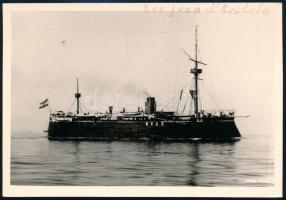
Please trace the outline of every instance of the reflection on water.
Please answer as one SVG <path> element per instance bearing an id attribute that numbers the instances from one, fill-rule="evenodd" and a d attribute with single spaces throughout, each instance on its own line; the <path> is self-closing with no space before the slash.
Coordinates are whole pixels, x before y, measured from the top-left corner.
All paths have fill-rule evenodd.
<path id="1" fill-rule="evenodd" d="M 220 178 L 224 177 L 231 176 L 231 174 L 227 174 L 227 172 L 234 172 L 237 165 L 233 161 L 233 154 L 235 151 L 235 147 L 236 141 L 231 142 L 217 143 L 208 143 L 212 145 L 211 152 L 207 150 L 208 146 L 202 147 L 203 145 L 200 143 L 194 143 L 192 146 L 190 154 L 189 154 L 191 159 L 189 162 L 191 172 L 189 176 L 188 185 L 198 186 L 202 186 L 219 185 L 224 183 L 220 183 Z M 208 161 L 208 165 L 203 157 L 206 157 L 205 153 L 207 153 Z M 209 175 L 209 178 L 205 177 Z M 203 181 L 207 179 L 207 182 Z"/>
<path id="2" fill-rule="evenodd" d="M 188 185 L 192 185 L 196 186 L 197 184 L 197 178 L 200 174 L 199 167 L 200 162 L 201 162 L 199 150 L 199 147 L 197 143 L 195 143 L 190 153 L 190 157 L 192 158 L 192 161 L 189 161 L 190 171 L 189 179 L 188 181 Z"/>
<path id="3" fill-rule="evenodd" d="M 271 186 L 273 175 L 273 147 L 270 139 L 258 136 L 223 142 L 218 141 L 156 142 L 140 141 L 142 142 L 122 141 L 57 141 L 49 140 L 45 137 L 29 137 L 20 135 L 12 138 L 11 177 L 11 184 L 16 185 L 147 185 L 170 185 L 175 186 L 179 185 L 202 186 Z"/>

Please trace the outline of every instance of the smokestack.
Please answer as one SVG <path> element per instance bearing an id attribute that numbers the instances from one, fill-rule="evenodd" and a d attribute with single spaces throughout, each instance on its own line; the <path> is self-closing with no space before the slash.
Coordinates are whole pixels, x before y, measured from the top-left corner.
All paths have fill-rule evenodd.
<path id="1" fill-rule="evenodd" d="M 109 113 L 112 114 L 113 106 L 109 106 Z"/>
<path id="2" fill-rule="evenodd" d="M 154 114 L 156 111 L 156 104 L 155 97 L 147 97 L 147 101 L 145 103 L 145 113 L 148 114 Z"/>

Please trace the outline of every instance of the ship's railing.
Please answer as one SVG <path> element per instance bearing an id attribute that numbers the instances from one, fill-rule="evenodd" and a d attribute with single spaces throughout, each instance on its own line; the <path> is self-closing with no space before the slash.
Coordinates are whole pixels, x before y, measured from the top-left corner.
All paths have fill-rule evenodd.
<path id="1" fill-rule="evenodd" d="M 203 110 L 199 113 L 201 113 L 205 115 L 210 114 L 215 116 L 228 115 L 234 116 L 235 114 L 235 110 L 231 109 L 227 109 L 223 110 Z"/>
<path id="2" fill-rule="evenodd" d="M 235 110 L 218 110 L 220 111 L 216 110 L 202 110 L 198 113 L 198 117 L 200 118 L 211 117 L 235 117 Z M 193 118 L 197 118 L 194 113 L 193 113 L 189 115 L 182 115 L 178 113 L 174 116 L 176 116 L 180 118 L 188 118 L 186 117 Z"/>
<path id="3" fill-rule="evenodd" d="M 113 114 L 107 113 L 103 114 L 95 113 L 83 113 L 79 114 L 68 112 L 66 113 L 62 111 L 56 111 L 58 112 L 51 113 L 51 120 L 60 121 L 64 120 L 68 121 L 74 119 L 72 118 L 89 120 L 95 117 L 98 119 L 109 119 L 109 120 L 113 119 L 132 120 L 141 120 L 138 118 L 151 119 L 155 117 L 154 115 L 148 115 L 143 112 L 139 112 L 119 113 L 111 113 Z M 200 110 L 198 118 L 203 118 L 208 117 L 206 118 L 217 117 L 235 117 L 235 110 L 213 110 L 210 109 L 206 110 Z M 185 115 L 177 113 L 175 115 L 174 113 L 170 114 L 168 112 L 164 112 L 162 111 L 157 113 L 156 118 L 164 117 L 163 118 L 181 119 L 186 118 L 197 118 L 194 113 L 193 113 L 189 115 Z"/>

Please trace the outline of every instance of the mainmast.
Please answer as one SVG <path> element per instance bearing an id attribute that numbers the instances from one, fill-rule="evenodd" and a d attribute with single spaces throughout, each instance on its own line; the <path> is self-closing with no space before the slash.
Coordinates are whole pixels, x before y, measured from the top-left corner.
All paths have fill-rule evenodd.
<path id="1" fill-rule="evenodd" d="M 202 69 L 198 68 L 198 64 L 206 65 L 206 64 L 200 61 L 198 61 L 198 47 L 197 30 L 198 26 L 196 24 L 195 33 L 195 58 L 193 59 L 186 51 L 182 49 L 182 51 L 190 58 L 188 59 L 192 61 L 195 63 L 195 67 L 190 70 L 190 73 L 194 74 L 194 82 L 195 82 L 194 86 L 195 86 L 194 90 L 190 90 L 190 93 L 192 97 L 194 100 L 194 112 L 196 117 L 199 117 L 198 99 L 199 90 L 198 85 L 198 79 L 199 81 L 198 75 L 202 73 Z"/>
<path id="2" fill-rule="evenodd" d="M 79 114 L 79 102 L 80 104 L 79 100 L 80 96 L 81 98 L 81 93 L 79 93 L 79 89 L 78 78 L 77 79 L 77 93 L 76 91 L 75 96 L 77 100 L 77 108 L 76 113 Z"/>
<path id="3" fill-rule="evenodd" d="M 194 104 L 195 116 L 197 117 L 199 116 L 198 105 L 198 96 L 199 92 L 198 85 L 198 77 L 201 72 L 202 74 L 202 69 L 199 69 L 198 67 L 197 52 L 198 48 L 197 31 L 197 27 L 199 26 L 196 26 L 195 33 L 195 62 L 194 60 L 195 64 L 195 66 L 192 70 L 191 68 L 191 73 L 195 74 L 194 75 L 195 83 L 195 89 L 193 95 L 194 100 Z"/>

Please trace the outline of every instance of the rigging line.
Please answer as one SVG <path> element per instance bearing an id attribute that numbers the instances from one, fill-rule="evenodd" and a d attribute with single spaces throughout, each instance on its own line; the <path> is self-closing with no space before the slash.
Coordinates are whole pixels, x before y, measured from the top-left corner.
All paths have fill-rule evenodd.
<path id="1" fill-rule="evenodd" d="M 80 109 L 81 114 L 83 111 L 81 105 L 82 107 L 81 102 L 79 105 Z"/>
<path id="2" fill-rule="evenodd" d="M 178 78 L 179 74 L 178 76 L 179 72 L 181 75 L 183 72 L 182 70 L 186 71 L 184 70 L 187 69 L 189 66 L 189 62 L 186 63 L 179 66 L 183 66 L 181 67 L 177 70 L 176 69 L 176 73 L 175 86 L 173 88 L 173 92 L 174 94 L 176 89 L 177 91 L 179 87 L 180 90 L 182 83 L 183 82 L 179 82 L 178 79 L 182 80 L 180 78 L 179 76 Z M 189 82 L 188 80 L 187 85 Z"/>
<path id="3" fill-rule="evenodd" d="M 202 111 L 202 105 L 201 96 L 202 95 L 198 94 L 199 103 L 200 111 Z"/>
<path id="4" fill-rule="evenodd" d="M 185 89 L 188 85 L 192 86 L 192 82 L 188 81 L 187 82 L 184 86 L 183 84 L 183 88 L 182 86 L 181 89 L 178 94 L 180 94 L 181 91 Z"/>
<path id="5" fill-rule="evenodd" d="M 189 85 L 191 86 L 192 84 L 193 83 L 188 81 L 179 92 L 179 96 L 181 97 L 179 97 L 177 106 L 176 113 L 178 113 L 179 106 L 182 99 L 184 97 L 183 94 L 184 89 Z"/>
<path id="6" fill-rule="evenodd" d="M 189 84 L 191 87 L 192 83 L 191 81 L 188 81 L 184 86 L 182 89 L 183 91 Z"/>
<path id="7" fill-rule="evenodd" d="M 200 110 L 202 110 L 202 106 L 200 105 L 202 105 L 201 98 L 201 94 L 200 96 L 201 92 L 199 92 L 197 93 L 198 101 L 198 110 L 202 111 Z M 198 84 L 198 86 L 200 89 L 201 90 L 202 90 L 201 86 L 203 85 L 199 83 L 203 82 L 201 80 Z"/>
<path id="8" fill-rule="evenodd" d="M 202 104 L 203 104 L 202 100 L 203 98 L 201 94 L 203 93 L 200 93 L 199 96 L 200 106 L 200 110 L 204 109 L 203 108 Z M 202 85 L 204 84 L 203 78 L 200 83 L 202 83 L 200 85 L 203 89 L 204 91 L 205 89 L 206 88 Z"/>
<path id="9" fill-rule="evenodd" d="M 212 91 L 211 87 L 207 87 L 211 89 L 208 90 L 211 92 L 208 93 L 210 98 L 212 99 L 213 103 L 214 103 L 216 108 L 218 111 L 222 111 L 222 109 L 220 105 L 218 103 L 214 95 L 214 91 Z M 204 83 L 208 85 L 207 86 L 210 84 Z"/>
<path id="10" fill-rule="evenodd" d="M 218 106 L 219 110 L 219 111 L 223 112 L 222 106 L 220 105 L 217 99 L 218 99 L 215 92 L 212 83 L 211 85 L 211 80 L 210 82 L 211 93 L 213 96 L 214 100 Z"/>
<path id="11" fill-rule="evenodd" d="M 184 112 L 188 115 L 190 115 L 191 109 L 191 105 L 192 101 L 191 103 L 191 98 L 187 98 L 187 102 L 185 111 L 187 112 Z"/>
<path id="12" fill-rule="evenodd" d="M 89 112 L 91 112 L 91 110 L 86 107 L 85 104 L 81 104 L 84 108 L 86 110 Z"/>
<path id="13" fill-rule="evenodd" d="M 180 96 L 177 104 L 176 113 L 178 113 L 178 109 L 182 98 L 183 92 L 183 90 L 180 91 Z"/>
<path id="14" fill-rule="evenodd" d="M 206 84 L 206 83 L 202 81 L 202 87 L 206 88 L 209 92 L 207 92 L 208 97 L 212 100 L 212 102 L 215 106 L 216 109 L 219 110 L 219 107 L 218 107 L 216 102 L 214 98 L 213 97 L 212 93 L 211 92 L 205 84 Z"/>
<path id="15" fill-rule="evenodd" d="M 181 89 L 178 94 L 180 94 L 181 90 L 184 90 L 189 84 L 191 89 L 192 83 L 191 81 L 187 81 L 186 84 L 185 83 L 182 87 L 178 87 L 181 88 Z M 178 102 L 176 113 L 178 112 L 179 102 L 180 104 L 181 99 L 179 99 Z M 178 77 L 176 75 L 176 79 L 175 84 L 178 85 L 180 84 L 177 84 L 177 81 Z M 173 94 L 174 92 L 174 91 L 176 87 L 174 85 L 173 87 Z M 175 52 L 170 56 L 168 58 L 174 55 L 176 52 Z M 166 106 L 165 104 L 164 108 Z"/>
<path id="16" fill-rule="evenodd" d="M 190 84 L 192 84 L 188 81 L 181 90 L 185 90 L 183 89 Z M 166 59 L 165 58 L 164 62 L 168 61 L 166 60 L 173 55 L 175 54 L 173 54 Z M 168 103 L 163 106 L 164 107 L 165 107 L 170 103 Z M 179 92 L 179 94 L 180 94 L 180 93 Z"/>
<path id="17" fill-rule="evenodd" d="M 69 113 L 73 107 L 76 100 L 75 98 L 72 104 L 68 110 Z"/>
<path id="18" fill-rule="evenodd" d="M 191 99 L 191 103 L 190 106 L 191 104 L 190 110 L 190 114 L 192 114 L 192 110 L 194 102 L 192 98 Z"/>
<path id="19" fill-rule="evenodd" d="M 189 88 L 188 93 L 191 88 L 192 88 L 193 82 L 187 82 L 187 84 L 182 88 L 182 92 L 189 84 Z M 190 97 L 187 96 L 187 101 L 188 101 Z M 191 104 L 192 102 L 192 97 L 191 99 Z M 182 97 L 184 97 L 183 95 Z M 190 109 L 191 109 L 191 108 L 190 107 Z"/>
<path id="20" fill-rule="evenodd" d="M 91 113 L 94 113 L 99 112 L 95 109 L 89 109 L 84 103 L 83 105 L 87 111 Z"/>
<path id="21" fill-rule="evenodd" d="M 188 68 L 185 66 L 188 66 L 186 65 L 190 63 L 186 63 L 184 66 L 183 64 L 178 66 L 181 66 L 176 70 L 175 79 L 172 92 L 175 93 L 176 89 L 177 91 L 179 87 L 180 89 L 181 82 L 179 83 L 178 84 L 179 80 L 178 81 L 179 77 L 179 73 L 181 74 L 182 69 L 183 69 Z M 182 67 L 183 65 L 183 68 Z"/>
<path id="22" fill-rule="evenodd" d="M 186 106 L 189 100 L 189 98 L 187 98 L 185 105 L 184 105 L 182 113 L 184 113 Z"/>
<path id="23" fill-rule="evenodd" d="M 163 108 L 167 110 L 173 110 L 173 103 L 174 97 L 168 99 L 168 104 L 167 102 Z"/>

